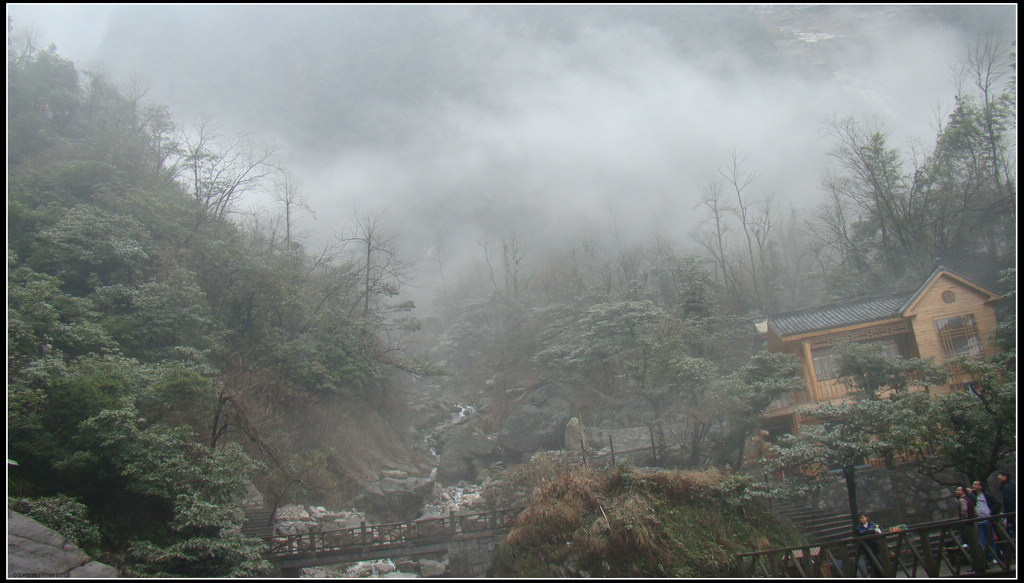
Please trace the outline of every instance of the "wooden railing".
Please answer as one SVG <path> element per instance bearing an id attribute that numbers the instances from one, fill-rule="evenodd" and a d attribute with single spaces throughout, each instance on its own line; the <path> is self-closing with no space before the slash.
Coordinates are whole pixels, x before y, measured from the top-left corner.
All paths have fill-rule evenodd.
<path id="1" fill-rule="evenodd" d="M 929 577 L 956 576 L 969 572 L 974 575 L 1008 573 L 1015 571 L 1015 540 L 1009 536 L 1002 524 L 1002 519 L 1015 516 L 1014 512 L 988 518 L 936 522 L 917 525 L 902 530 L 875 535 L 854 537 L 832 542 L 739 554 L 734 557 L 735 576 L 744 578 L 761 577 L 810 577 L 817 578 L 882 576 L 887 577 Z M 977 524 L 989 520 L 998 539 L 997 544 L 996 564 L 990 564 L 978 537 Z"/>
<path id="2" fill-rule="evenodd" d="M 446 517 L 377 525 L 362 524 L 358 527 L 288 535 L 279 535 L 266 538 L 267 546 L 265 554 L 270 560 L 286 558 L 293 556 L 351 551 L 365 553 L 402 546 L 408 547 L 428 543 L 455 539 L 464 535 L 510 529 L 522 508 L 514 508 L 471 514 L 451 514 Z"/>

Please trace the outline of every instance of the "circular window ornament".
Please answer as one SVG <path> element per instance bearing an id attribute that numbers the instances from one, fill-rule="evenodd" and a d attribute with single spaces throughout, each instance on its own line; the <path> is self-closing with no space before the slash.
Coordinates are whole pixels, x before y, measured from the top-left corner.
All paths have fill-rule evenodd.
<path id="1" fill-rule="evenodd" d="M 941 299 L 946 303 L 953 303 L 955 300 L 955 294 L 951 291 L 946 290 L 941 295 Z"/>

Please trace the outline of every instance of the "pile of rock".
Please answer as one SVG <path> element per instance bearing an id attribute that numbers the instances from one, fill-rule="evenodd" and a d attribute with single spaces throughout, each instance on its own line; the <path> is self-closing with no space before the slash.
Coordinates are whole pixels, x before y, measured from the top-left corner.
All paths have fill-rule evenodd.
<path id="1" fill-rule="evenodd" d="M 448 517 L 451 512 L 479 511 L 485 503 L 483 496 L 484 485 L 461 482 L 455 485 L 443 488 L 436 487 L 430 503 L 424 505 L 416 520 Z"/>
<path id="2" fill-rule="evenodd" d="M 275 533 L 280 535 L 308 534 L 306 533 L 359 527 L 366 519 L 364 514 L 355 510 L 341 511 L 329 511 L 321 506 L 288 505 L 278 508 L 275 514 L 276 526 Z"/>
<path id="3" fill-rule="evenodd" d="M 390 560 L 374 561 L 365 561 L 349 565 L 330 566 L 306 568 L 302 570 L 302 577 L 307 578 L 405 578 L 428 577 L 440 577 L 446 575 L 449 562 L 423 558 L 416 560 L 406 559 L 395 562 Z"/>

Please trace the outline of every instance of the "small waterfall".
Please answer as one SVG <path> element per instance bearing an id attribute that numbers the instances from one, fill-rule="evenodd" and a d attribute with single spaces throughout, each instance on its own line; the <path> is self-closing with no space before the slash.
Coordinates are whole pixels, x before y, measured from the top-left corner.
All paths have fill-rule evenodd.
<path id="1" fill-rule="evenodd" d="M 440 456 L 436 448 L 436 442 L 433 436 L 429 434 L 424 437 L 423 441 L 430 454 L 434 457 L 434 463 L 429 475 L 430 479 L 432 480 L 436 479 L 436 475 L 440 460 Z"/>
<path id="2" fill-rule="evenodd" d="M 451 414 L 451 424 L 458 424 L 468 419 L 468 417 L 476 412 L 475 408 L 472 405 L 456 404 L 458 411 Z"/>
<path id="3" fill-rule="evenodd" d="M 434 466 L 430 472 L 430 479 L 436 479 L 437 470 L 440 463 L 440 455 L 437 449 L 437 442 L 434 435 L 439 434 L 449 427 L 460 424 L 467 420 L 470 416 L 476 413 L 476 409 L 472 405 L 456 403 L 448 421 L 438 428 L 432 433 L 425 436 L 423 440 L 426 447 L 435 460 Z"/>

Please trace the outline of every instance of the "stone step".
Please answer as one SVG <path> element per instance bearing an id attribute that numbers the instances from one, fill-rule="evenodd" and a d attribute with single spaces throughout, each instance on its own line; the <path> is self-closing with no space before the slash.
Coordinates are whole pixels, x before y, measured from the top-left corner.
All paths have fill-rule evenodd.
<path id="1" fill-rule="evenodd" d="M 828 515 L 798 521 L 800 525 L 810 529 L 822 527 L 828 527 L 838 525 L 842 525 L 848 527 L 853 527 L 847 516 Z"/>
<path id="2" fill-rule="evenodd" d="M 823 514 L 836 515 L 836 511 L 804 506 L 794 506 L 775 504 L 772 506 L 773 512 L 789 515 L 799 516 L 806 515 L 821 515 Z"/>
<path id="3" fill-rule="evenodd" d="M 796 507 L 791 505 L 776 505 L 772 508 L 777 514 L 786 518 L 810 539 L 814 541 L 821 542 L 842 539 L 852 535 L 850 522 L 848 516 L 811 508 Z"/>
<path id="4" fill-rule="evenodd" d="M 832 512 L 815 511 L 811 512 L 810 511 L 797 514 L 793 514 L 784 512 L 774 512 L 789 519 L 791 523 L 795 523 L 808 524 L 829 522 L 831 520 L 843 519 L 849 521 L 849 517 L 845 515 Z"/>
<path id="5" fill-rule="evenodd" d="M 823 542 L 838 540 L 853 536 L 852 528 L 848 523 L 838 524 L 829 527 L 825 527 L 811 531 L 816 540 Z"/>
<path id="6" fill-rule="evenodd" d="M 827 521 L 836 519 L 836 515 L 824 513 L 820 514 L 806 514 L 798 515 L 782 514 L 776 513 L 794 523 L 804 524 Z"/>
<path id="7" fill-rule="evenodd" d="M 262 507 L 248 510 L 242 525 L 241 530 L 242 534 L 250 536 L 263 537 L 274 535 L 274 526 L 273 521 L 274 513 L 274 509 Z"/>
<path id="8" fill-rule="evenodd" d="M 802 520 L 789 518 L 790 522 L 802 530 L 811 531 L 825 529 L 840 526 L 851 528 L 852 526 L 846 517 L 838 516 L 831 516 Z"/>

